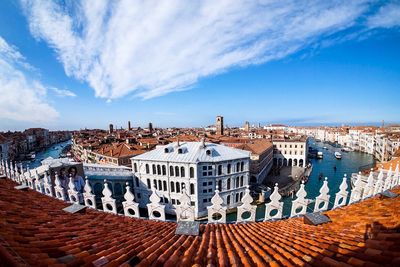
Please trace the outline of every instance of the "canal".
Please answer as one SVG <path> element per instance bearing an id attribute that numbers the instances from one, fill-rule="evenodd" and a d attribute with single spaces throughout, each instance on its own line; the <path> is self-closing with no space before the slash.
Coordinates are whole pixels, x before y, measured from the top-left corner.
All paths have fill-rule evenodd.
<path id="1" fill-rule="evenodd" d="M 312 166 L 313 164 L 313 169 L 308 181 L 305 186 L 308 199 L 315 200 L 315 197 L 319 195 L 319 191 L 323 183 L 323 179 L 318 179 L 321 172 L 324 177 L 328 177 L 328 183 L 330 199 L 329 209 L 333 208 L 333 203 L 335 198 L 335 194 L 339 191 L 339 187 L 342 181 L 344 174 L 347 174 L 348 180 L 348 189 L 350 189 L 350 178 L 352 173 L 357 173 L 362 165 L 363 166 L 374 163 L 375 161 L 372 155 L 360 152 L 341 152 L 339 148 L 326 143 L 318 142 L 310 138 L 309 145 L 312 147 L 323 152 L 323 159 L 310 159 Z M 291 211 L 291 203 L 293 199 L 292 197 L 285 197 L 281 200 L 284 202 L 283 211 L 283 216 L 289 216 Z M 265 213 L 265 205 L 261 204 L 257 208 L 256 220 L 263 220 Z M 227 216 L 228 221 L 236 221 L 236 214 L 232 213 Z M 342 155 L 342 159 L 339 160 L 335 158 L 334 153 L 335 151 L 339 151 Z M 314 207 L 314 203 L 309 205 L 307 212 L 312 212 Z M 336 166 L 336 171 L 334 170 L 334 166 Z"/>
<path id="2" fill-rule="evenodd" d="M 37 151 L 35 160 L 28 161 L 24 161 L 22 162 L 24 169 L 28 164 L 30 169 L 32 169 L 40 166 L 41 165 L 41 161 L 49 157 L 55 158 L 59 158 L 60 154 L 62 153 L 62 149 L 67 146 L 71 144 L 71 139 L 67 141 L 55 144 L 43 151 L 38 152 Z"/>

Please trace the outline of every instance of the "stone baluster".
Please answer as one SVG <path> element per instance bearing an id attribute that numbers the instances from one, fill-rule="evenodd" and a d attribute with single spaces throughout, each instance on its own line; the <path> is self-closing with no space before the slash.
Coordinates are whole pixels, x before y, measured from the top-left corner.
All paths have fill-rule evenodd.
<path id="1" fill-rule="evenodd" d="M 180 204 L 176 206 L 176 213 L 177 221 L 194 221 L 195 217 L 195 213 L 194 206 L 191 206 L 191 201 L 190 196 L 187 194 L 185 186 L 182 190 L 182 195 L 180 199 Z"/>
<path id="2" fill-rule="evenodd" d="M 359 172 L 359 173 L 352 189 L 351 192 L 349 204 L 351 204 L 361 200 L 361 199 L 363 192 L 363 184 L 361 172 Z"/>
<path id="3" fill-rule="evenodd" d="M 138 218 L 140 217 L 139 210 L 139 204 L 134 201 L 135 199 L 135 197 L 133 193 L 132 193 L 128 182 L 126 182 L 126 194 L 125 192 L 124 197 L 125 201 L 122 202 L 123 207 L 125 216 Z"/>
<path id="4" fill-rule="evenodd" d="M 374 190 L 374 184 L 373 169 L 371 168 L 370 174 L 369 174 L 366 187 L 365 188 L 363 194 L 362 199 L 365 199 L 370 197 L 373 196 Z"/>
<path id="5" fill-rule="evenodd" d="M 53 192 L 52 187 L 51 177 L 49 177 L 47 171 L 45 171 L 44 178 L 44 190 L 45 194 L 52 197 L 53 196 Z"/>
<path id="6" fill-rule="evenodd" d="M 9 161 L 5 160 L 5 176 L 6 174 L 7 178 L 10 178 L 9 171 L 9 167 L 8 162 Z"/>
<path id="7" fill-rule="evenodd" d="M 24 171 L 22 161 L 20 164 L 20 177 L 19 179 L 21 184 L 26 184 L 26 180 L 24 175 Z"/>
<path id="8" fill-rule="evenodd" d="M 208 211 L 208 222 L 211 223 L 226 223 L 226 213 L 227 207 L 222 203 L 224 202 L 222 198 L 219 194 L 218 186 L 217 188 L 214 195 L 211 200 L 212 205 L 207 207 Z"/>
<path id="9" fill-rule="evenodd" d="M 75 204 L 79 204 L 79 193 L 76 188 L 74 183 L 72 175 L 69 177 L 68 190 L 68 194 L 70 202 Z"/>
<path id="10" fill-rule="evenodd" d="M 154 188 L 152 189 L 152 193 L 149 199 L 150 201 L 151 202 L 147 204 L 148 213 L 149 215 L 149 219 L 160 220 L 165 221 L 165 205 L 164 205 L 160 203 L 160 198 L 157 194 Z"/>
<path id="11" fill-rule="evenodd" d="M 270 196 L 270 202 L 267 204 L 265 204 L 265 220 L 276 219 L 281 219 L 282 217 L 283 206 L 283 202 L 280 201 L 282 197 L 279 193 L 278 183 L 276 183 L 274 189 L 273 193 Z M 275 209 L 277 211 L 275 215 L 274 213 Z"/>
<path id="12" fill-rule="evenodd" d="M 316 200 L 314 208 L 314 212 L 326 211 L 328 208 L 330 196 L 329 194 L 329 190 L 327 178 L 326 176 L 322 186 L 321 185 L 320 194 L 317 198 L 316 196 Z"/>
<path id="13" fill-rule="evenodd" d="M 25 176 L 27 181 L 27 185 L 32 189 L 34 189 L 34 179 L 33 181 L 31 170 L 29 168 L 29 164 L 27 167 L 27 171 Z"/>
<path id="14" fill-rule="evenodd" d="M 245 193 L 242 199 L 241 198 L 242 205 L 240 205 L 237 209 L 237 222 L 253 221 L 253 223 L 256 219 L 256 210 L 257 206 L 256 205 L 252 205 L 253 199 L 250 194 L 250 190 L 248 186 L 246 187 Z"/>
<path id="15" fill-rule="evenodd" d="M 58 174 L 56 172 L 55 177 L 55 184 L 54 188 L 55 192 L 55 197 L 58 199 L 63 201 L 66 200 L 66 195 L 64 189 L 61 185 L 60 179 Z"/>
<path id="16" fill-rule="evenodd" d="M 19 181 L 17 180 L 18 176 L 17 164 L 14 160 L 12 167 L 12 171 L 13 173 L 12 178 L 15 182 Z"/>
<path id="17" fill-rule="evenodd" d="M 35 187 L 36 191 L 42 193 L 42 179 L 40 179 L 40 176 L 37 169 L 35 169 Z"/>
<path id="18" fill-rule="evenodd" d="M 390 165 L 389 171 L 387 173 L 384 183 L 384 189 L 382 190 L 387 190 L 391 188 L 392 176 L 393 172 L 392 169 L 392 165 Z"/>
<path id="19" fill-rule="evenodd" d="M 15 169 L 14 164 L 11 160 L 10 163 L 10 179 L 14 181 L 15 181 Z"/>
<path id="20" fill-rule="evenodd" d="M 307 210 L 307 206 L 309 203 L 309 199 L 306 199 L 307 193 L 305 190 L 304 180 L 303 182 L 302 180 L 300 187 L 300 188 L 296 194 L 296 196 L 297 198 L 292 202 L 291 217 L 301 215 L 306 214 Z"/>
<path id="21" fill-rule="evenodd" d="M 348 192 L 347 190 L 348 186 L 347 181 L 347 177 L 345 173 L 341 184 L 339 188 L 339 192 L 337 193 L 336 193 L 334 205 L 333 209 L 346 205 L 348 196 Z"/>
<path id="22" fill-rule="evenodd" d="M 4 161 L 5 160 L 1 159 L 0 164 L 0 175 L 4 175 L 5 171 Z"/>
<path id="23" fill-rule="evenodd" d="M 90 184 L 87 175 L 85 178 L 85 183 L 83 196 L 85 205 L 91 208 L 96 209 L 96 201 L 95 194 L 92 193 L 92 188 Z"/>
<path id="24" fill-rule="evenodd" d="M 396 166 L 394 174 L 394 178 L 392 180 L 392 187 L 396 187 L 394 186 L 400 185 L 400 180 L 399 167 L 399 163 L 397 163 Z"/>
<path id="25" fill-rule="evenodd" d="M 101 199 L 102 200 L 103 210 L 105 212 L 116 214 L 117 214 L 116 201 L 112 196 L 112 192 L 109 187 L 106 179 L 104 179 L 104 187 L 102 192 L 103 196 Z"/>
<path id="26" fill-rule="evenodd" d="M 374 195 L 381 193 L 383 190 L 383 169 L 381 168 L 379 173 L 378 176 L 375 186 L 374 191 Z"/>

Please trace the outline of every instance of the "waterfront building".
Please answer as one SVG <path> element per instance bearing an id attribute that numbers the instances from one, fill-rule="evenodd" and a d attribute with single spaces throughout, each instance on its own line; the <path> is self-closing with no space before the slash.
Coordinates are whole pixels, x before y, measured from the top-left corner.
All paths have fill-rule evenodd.
<path id="1" fill-rule="evenodd" d="M 223 117 L 221 116 L 217 116 L 216 119 L 216 134 L 219 135 L 224 135 L 224 126 Z"/>
<path id="2" fill-rule="evenodd" d="M 4 136 L 0 134 L 0 161 L 3 160 L 8 160 L 9 140 L 4 137 Z"/>
<path id="3" fill-rule="evenodd" d="M 250 124 L 247 120 L 244 125 L 244 130 L 245 132 L 249 132 L 250 130 Z"/>
<path id="4" fill-rule="evenodd" d="M 307 163 L 307 154 L 308 150 L 307 143 L 307 136 L 300 136 L 302 137 L 286 138 L 275 139 L 271 142 L 273 142 L 273 151 L 274 157 L 273 161 L 274 166 L 292 166 L 305 167 Z"/>
<path id="5" fill-rule="evenodd" d="M 132 168 L 135 179 L 135 196 L 141 207 L 145 207 L 149 202 L 149 197 L 154 189 L 166 207 L 166 213 L 175 214 L 175 208 L 182 196 L 182 188 L 185 188 L 189 195 L 193 206 L 195 206 L 195 218 L 202 217 L 207 215 L 207 208 L 211 203 L 211 199 L 217 187 L 228 208 L 234 208 L 238 206 L 246 188 L 249 182 L 249 176 L 250 154 L 249 152 L 220 145 L 202 141 L 200 142 L 176 142 L 162 146 L 158 146 L 153 150 L 132 158 Z"/>

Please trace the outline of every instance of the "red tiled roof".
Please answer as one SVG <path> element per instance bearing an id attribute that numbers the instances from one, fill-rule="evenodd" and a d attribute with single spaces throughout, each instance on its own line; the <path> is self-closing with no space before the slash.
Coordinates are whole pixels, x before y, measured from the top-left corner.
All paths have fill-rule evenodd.
<path id="1" fill-rule="evenodd" d="M 128 218 L 87 209 L 84 214 L 70 214 L 60 210 L 68 204 L 33 191 L 19 191 L 14 189 L 15 183 L 9 180 L 2 179 L 0 183 L 0 242 L 0 263 L 7 261 L 19 265 L 23 262 L 32 266 L 134 266 L 271 266 L 400 266 L 400 198 L 388 199 L 381 199 L 377 197 L 340 209 L 326 212 L 333 222 L 324 225 L 314 226 L 304 224 L 302 218 L 295 218 L 279 221 L 242 224 L 216 224 L 200 225 L 201 234 L 196 237 L 175 235 L 176 224 L 172 222 L 162 222 Z M 400 193 L 399 187 L 394 192 Z"/>

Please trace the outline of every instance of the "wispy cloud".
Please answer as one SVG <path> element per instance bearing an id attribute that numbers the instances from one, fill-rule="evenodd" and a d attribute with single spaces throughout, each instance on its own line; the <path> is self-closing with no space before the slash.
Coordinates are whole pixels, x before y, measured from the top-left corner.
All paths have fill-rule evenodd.
<path id="1" fill-rule="evenodd" d="M 29 21 L 30 30 L 35 37 L 46 42 L 57 52 L 58 58 L 63 65 L 67 75 L 87 82 L 94 89 L 96 96 L 108 99 L 113 99 L 132 94 L 146 99 L 185 89 L 196 83 L 200 78 L 224 72 L 232 68 L 262 63 L 283 58 L 335 33 L 354 27 L 371 8 L 370 1 L 364 0 L 349 1 L 345 0 L 327 1 L 292 1 L 288 0 L 270 1 L 227 1 L 197 0 L 189 1 L 158 1 L 154 0 L 138 1 L 107 1 L 103 0 L 76 2 L 72 1 L 61 7 L 55 1 L 22 0 L 22 5 Z"/>
<path id="2" fill-rule="evenodd" d="M 0 36 L 0 120 L 3 119 L 14 121 L 45 122 L 54 120 L 59 116 L 58 112 L 50 105 L 45 100 L 47 89 L 38 81 L 28 78 L 25 72 L 33 69 L 25 60 L 25 59 L 16 48 L 10 45 Z"/>
<path id="3" fill-rule="evenodd" d="M 389 28 L 397 26 L 400 26 L 400 3 L 390 3 L 386 5 L 379 8 L 378 12 L 369 18 L 367 23 L 370 28 Z"/>
<path id="4" fill-rule="evenodd" d="M 69 90 L 64 89 L 60 89 L 53 87 L 49 87 L 49 88 L 56 96 L 61 97 L 76 97 L 76 94 L 73 92 Z"/>

